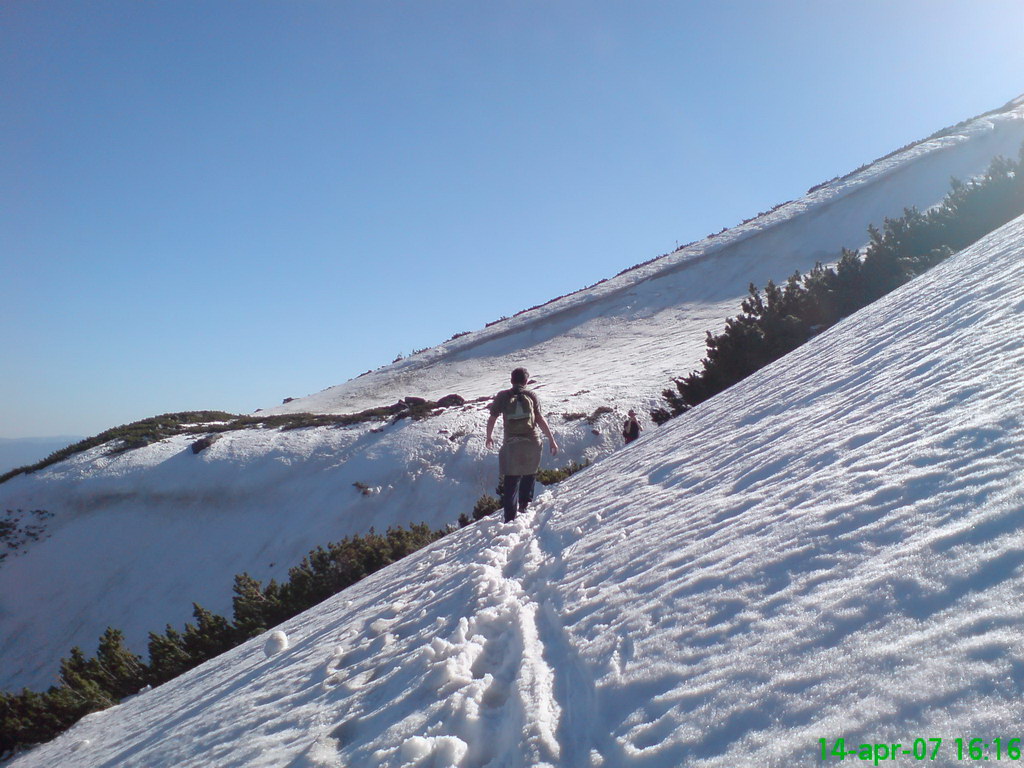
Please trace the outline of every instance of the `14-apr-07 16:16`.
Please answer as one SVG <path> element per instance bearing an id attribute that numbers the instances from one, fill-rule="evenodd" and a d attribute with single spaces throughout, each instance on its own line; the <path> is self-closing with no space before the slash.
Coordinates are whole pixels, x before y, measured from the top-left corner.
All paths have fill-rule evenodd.
<path id="1" fill-rule="evenodd" d="M 887 742 L 866 742 L 853 745 L 847 750 L 845 738 L 841 737 L 831 741 L 824 738 L 818 740 L 821 748 L 821 760 L 826 761 L 831 758 L 841 760 L 851 759 L 869 762 L 876 766 L 901 757 L 932 761 L 940 758 L 944 740 L 940 738 L 918 738 L 907 744 Z M 988 740 L 981 738 L 966 739 L 958 737 L 947 741 L 947 750 L 955 750 L 955 759 L 960 761 L 1021 760 L 1021 739 L 999 737 Z"/>

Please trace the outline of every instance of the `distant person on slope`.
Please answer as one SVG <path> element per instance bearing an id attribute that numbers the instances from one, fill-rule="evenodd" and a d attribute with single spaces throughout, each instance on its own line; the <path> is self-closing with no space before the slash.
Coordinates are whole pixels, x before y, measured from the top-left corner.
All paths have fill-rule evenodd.
<path id="1" fill-rule="evenodd" d="M 627 445 L 638 438 L 642 429 L 634 410 L 631 408 L 628 412 L 628 417 L 624 424 L 623 431 L 624 440 Z"/>
<path id="2" fill-rule="evenodd" d="M 523 512 L 532 500 L 535 486 L 535 477 L 540 465 L 542 444 L 537 434 L 538 426 L 550 442 L 550 454 L 557 455 L 559 448 L 542 413 L 537 395 L 525 387 L 530 379 L 526 368 L 515 368 L 511 374 L 512 388 L 498 393 L 490 405 L 490 417 L 487 424 L 486 445 L 489 450 L 494 444 L 492 435 L 495 424 L 500 415 L 503 419 L 503 442 L 499 452 L 499 471 L 503 478 L 501 491 L 505 522 L 512 522 L 519 512 Z"/>

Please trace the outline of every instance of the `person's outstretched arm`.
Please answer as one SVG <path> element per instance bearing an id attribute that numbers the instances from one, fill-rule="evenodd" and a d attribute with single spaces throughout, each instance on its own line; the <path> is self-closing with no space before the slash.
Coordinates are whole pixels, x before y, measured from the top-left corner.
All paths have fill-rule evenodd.
<path id="1" fill-rule="evenodd" d="M 550 442 L 550 451 L 552 455 L 557 455 L 559 448 L 546 420 L 544 419 L 543 415 L 538 412 L 536 415 L 536 422 Z"/>
<path id="2" fill-rule="evenodd" d="M 490 450 L 493 446 L 493 438 L 492 436 L 494 427 L 498 417 L 498 413 L 492 413 L 488 421 L 486 429 L 486 441 L 485 445 Z"/>

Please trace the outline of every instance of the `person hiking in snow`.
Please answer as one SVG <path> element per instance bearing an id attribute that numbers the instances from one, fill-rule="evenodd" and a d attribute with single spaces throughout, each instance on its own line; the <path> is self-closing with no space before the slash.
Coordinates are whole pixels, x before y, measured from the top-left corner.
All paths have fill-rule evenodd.
<path id="1" fill-rule="evenodd" d="M 623 431 L 624 440 L 627 445 L 638 438 L 642 429 L 634 410 L 630 409 L 628 412 L 628 417 L 624 424 Z"/>
<path id="2" fill-rule="evenodd" d="M 501 491 L 505 522 L 511 522 L 519 513 L 524 511 L 533 498 L 535 479 L 541 460 L 542 444 L 537 434 L 538 426 L 550 442 L 550 453 L 555 456 L 559 450 L 556 440 L 542 414 L 538 397 L 533 391 L 525 389 L 530 377 L 526 368 L 515 368 L 511 374 L 512 388 L 498 393 L 490 405 L 490 415 L 486 431 L 486 445 L 489 450 L 494 444 L 492 435 L 495 424 L 500 415 L 503 419 L 503 441 L 499 454 L 499 472 L 502 477 Z"/>

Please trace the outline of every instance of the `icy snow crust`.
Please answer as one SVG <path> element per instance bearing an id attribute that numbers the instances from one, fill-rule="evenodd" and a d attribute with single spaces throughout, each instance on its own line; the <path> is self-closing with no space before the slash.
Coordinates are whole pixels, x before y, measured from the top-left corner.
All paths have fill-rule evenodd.
<path id="1" fill-rule="evenodd" d="M 90 651 L 107 625 L 123 629 L 132 648 L 144 653 L 147 632 L 190 620 L 192 600 L 220 613 L 229 613 L 232 576 L 245 570 L 260 580 L 282 579 L 310 548 L 369 528 L 426 521 L 436 528 L 453 522 L 496 484 L 496 456 L 484 449 L 485 402 L 472 402 L 421 422 L 402 421 L 374 432 L 375 425 L 290 431 L 256 430 L 228 433 L 197 456 L 188 449 L 194 438 L 176 438 L 112 457 L 103 446 L 31 475 L 0 484 L 0 509 L 49 509 L 48 538 L 0 564 L 0 689 L 43 688 L 53 683 L 58 659 L 76 644 Z M 867 224 L 901 214 L 904 206 L 929 207 L 946 193 L 950 176 L 967 177 L 982 171 L 995 154 L 1016 155 L 1024 136 L 1024 104 L 975 121 L 951 135 L 927 141 L 743 225 L 577 293 L 272 411 L 352 412 L 413 394 L 434 399 L 454 391 L 470 400 L 489 397 L 505 385 L 510 368 L 525 363 L 539 380 L 537 390 L 564 452 L 558 459 L 545 458 L 546 467 L 607 456 L 622 444 L 618 432 L 627 409 L 649 410 L 672 378 L 698 366 L 707 329 L 719 329 L 752 282 L 761 284 L 836 258 L 841 247 L 862 245 Z M 564 413 L 591 413 L 602 405 L 615 409 L 595 424 L 562 419 Z M 357 482 L 379 491 L 366 496 L 352 486 Z"/>
<path id="2" fill-rule="evenodd" d="M 147 694 L 82 722 L 62 737 L 13 763 L 16 768 L 57 765 L 174 768 L 184 765 L 246 766 L 534 768 L 541 766 L 640 766 L 652 768 L 810 765 L 820 761 L 819 738 L 910 746 L 915 738 L 943 738 L 937 766 L 958 765 L 953 738 L 1019 738 L 1024 720 L 1024 646 L 1021 580 L 1024 563 L 1024 298 L 1024 216 L 742 383 L 567 481 L 510 526 L 492 518 L 455 533 L 282 625 L 289 646 L 268 658 L 262 636 Z"/>

